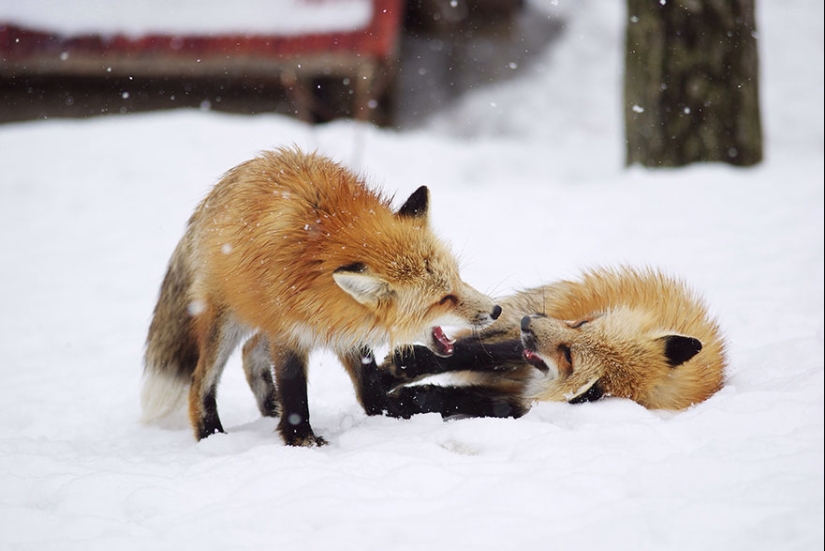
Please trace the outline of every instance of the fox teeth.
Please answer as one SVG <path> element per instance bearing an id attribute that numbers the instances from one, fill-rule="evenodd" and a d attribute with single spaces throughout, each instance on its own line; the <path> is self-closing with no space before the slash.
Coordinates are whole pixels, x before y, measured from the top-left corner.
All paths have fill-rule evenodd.
<path id="1" fill-rule="evenodd" d="M 454 352 L 453 344 L 456 342 L 447 337 L 440 326 L 437 326 L 432 329 L 432 337 L 436 344 L 441 348 L 441 352 L 448 356 Z"/>

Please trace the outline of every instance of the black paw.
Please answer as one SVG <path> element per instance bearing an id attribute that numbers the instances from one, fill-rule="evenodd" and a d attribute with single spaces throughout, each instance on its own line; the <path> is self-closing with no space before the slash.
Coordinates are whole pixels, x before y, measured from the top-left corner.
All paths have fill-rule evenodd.
<path id="1" fill-rule="evenodd" d="M 299 437 L 293 437 L 287 442 L 285 438 L 285 443 L 290 446 L 297 447 L 318 447 L 327 445 L 329 443 L 324 438 L 316 436 L 313 433 L 308 435 L 303 435 Z"/>
<path id="2" fill-rule="evenodd" d="M 291 414 L 289 418 L 283 418 L 279 424 L 278 430 L 287 446 L 302 447 L 314 447 L 326 445 L 328 441 L 315 435 L 308 422 L 295 419 L 299 414 Z"/>
<path id="3" fill-rule="evenodd" d="M 225 433 L 223 428 L 214 403 L 208 403 L 204 408 L 204 413 L 195 427 L 196 436 L 198 440 L 201 440 L 217 433 Z"/>
<path id="4" fill-rule="evenodd" d="M 265 417 L 280 417 L 280 407 L 277 395 L 270 394 L 263 402 L 259 407 L 261 414 Z"/>
<path id="5" fill-rule="evenodd" d="M 215 424 L 211 424 L 205 425 L 198 427 L 196 436 L 198 440 L 202 440 L 214 434 L 225 433 L 225 432 L 219 421 Z"/>
<path id="6" fill-rule="evenodd" d="M 384 369 L 399 381 L 411 381 L 426 375 L 438 373 L 443 371 L 439 366 L 437 356 L 427 348 L 422 346 L 414 346 L 410 347 L 403 347 L 396 349 L 384 364 Z"/>

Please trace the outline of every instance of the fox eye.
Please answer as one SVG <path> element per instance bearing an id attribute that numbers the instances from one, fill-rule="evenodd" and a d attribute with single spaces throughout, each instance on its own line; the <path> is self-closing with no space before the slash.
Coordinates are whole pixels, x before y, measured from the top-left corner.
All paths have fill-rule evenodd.
<path id="1" fill-rule="evenodd" d="M 458 301 L 457 297 L 451 294 L 447 294 L 449 295 L 445 295 L 439 302 L 438 305 L 443 305 L 449 302 L 453 306 L 457 305 Z"/>
<path id="2" fill-rule="evenodd" d="M 570 326 L 573 329 L 577 329 L 581 327 L 585 324 L 589 322 L 591 320 L 585 319 L 584 319 L 577 322 Z"/>
<path id="3" fill-rule="evenodd" d="M 571 350 L 569 346 L 565 345 L 560 345 L 558 349 L 563 355 L 566 362 L 572 367 L 573 360 Z"/>

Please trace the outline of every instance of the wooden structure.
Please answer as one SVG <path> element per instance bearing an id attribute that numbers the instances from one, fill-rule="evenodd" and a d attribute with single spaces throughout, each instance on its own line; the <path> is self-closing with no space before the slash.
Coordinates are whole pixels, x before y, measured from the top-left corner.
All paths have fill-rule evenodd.
<path id="1" fill-rule="evenodd" d="M 141 36 L 111 35 L 63 35 L 0 22 L 0 80 L 25 76 L 144 77 L 249 77 L 270 80 L 285 88 L 293 102 L 295 113 L 302 120 L 313 121 L 316 114 L 315 101 L 310 85 L 313 79 L 320 77 L 340 78 L 350 83 L 352 102 L 349 111 L 355 119 L 373 120 L 375 108 L 390 88 L 394 74 L 403 15 L 403 0 L 372 0 L 372 17 L 367 27 L 355 31 L 290 36 L 235 34 L 199 36 L 148 33 Z"/>
<path id="2" fill-rule="evenodd" d="M 763 159 L 761 121 L 759 105 L 759 82 L 754 0 L 732 0 L 725 2 L 702 0 L 658 2 L 647 0 L 628 0 L 628 15 L 625 66 L 625 89 L 626 161 L 628 165 L 636 163 L 651 167 L 675 167 L 697 162 L 723 162 L 738 166 L 753 166 Z"/>

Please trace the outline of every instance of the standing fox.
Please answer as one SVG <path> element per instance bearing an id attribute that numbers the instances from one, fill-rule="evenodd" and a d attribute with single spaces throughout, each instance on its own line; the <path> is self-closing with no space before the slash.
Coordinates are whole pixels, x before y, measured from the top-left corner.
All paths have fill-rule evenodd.
<path id="1" fill-rule="evenodd" d="M 142 403 L 145 421 L 152 421 L 179 408 L 188 392 L 190 420 L 198 440 L 223 430 L 216 407 L 216 388 L 228 357 L 247 334 L 255 334 L 244 346 L 244 368 L 262 414 L 280 417 L 278 429 L 287 445 L 311 446 L 326 443 L 310 428 L 306 376 L 308 352 L 317 347 L 332 348 L 347 369 L 365 409 L 377 414 L 375 391 L 363 378 L 361 364 L 375 346 L 426 342 L 438 356 L 449 356 L 454 350 L 438 324 L 456 324 L 478 330 L 494 322 L 502 309 L 460 279 L 455 258 L 428 228 L 428 188 L 417 189 L 396 213 L 391 210 L 390 201 L 367 188 L 361 179 L 327 158 L 288 149 L 267 152 L 230 170 L 198 206 L 170 260 L 147 336 Z"/>
<path id="2" fill-rule="evenodd" d="M 374 367 L 371 376 L 378 379 L 388 392 L 385 407 L 389 414 L 404 417 L 417 413 L 438 412 L 443 415 L 492 416 L 522 416 L 534 401 L 564 401 L 574 403 L 596 400 L 604 396 L 627 397 L 648 408 L 681 410 L 710 397 L 722 387 L 725 364 L 724 344 L 716 322 L 710 319 L 704 305 L 684 284 L 653 270 L 616 269 L 588 271 L 580 281 L 564 281 L 519 293 L 500 300 L 504 312 L 495 324 L 475 335 L 457 339 L 451 358 L 438 358 L 420 347 L 395 353 L 380 372 Z M 405 385 L 426 375 L 456 371 L 457 386 Z"/>

